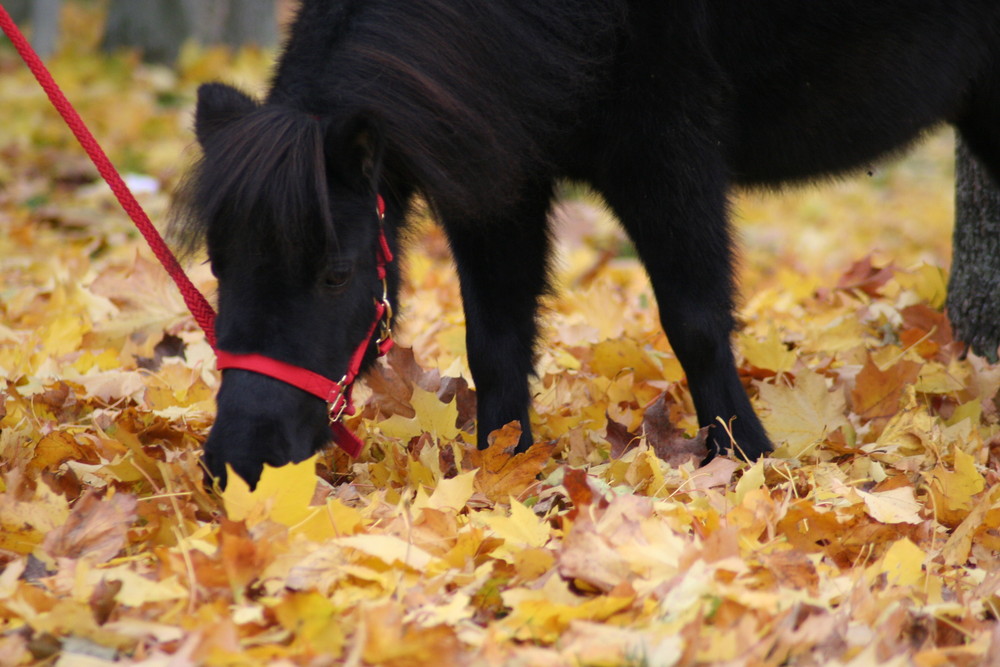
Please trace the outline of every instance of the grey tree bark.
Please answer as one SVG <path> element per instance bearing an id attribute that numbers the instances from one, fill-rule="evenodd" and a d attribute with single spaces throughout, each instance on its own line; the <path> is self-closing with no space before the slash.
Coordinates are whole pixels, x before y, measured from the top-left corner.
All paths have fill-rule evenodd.
<path id="1" fill-rule="evenodd" d="M 14 20 L 21 25 L 30 21 L 30 41 L 33 48 L 43 57 L 48 57 L 55 51 L 59 29 L 59 22 L 60 0 L 6 0 L 2 3 Z"/>
<path id="2" fill-rule="evenodd" d="M 110 0 L 103 44 L 106 51 L 124 47 L 136 47 L 142 50 L 145 59 L 152 62 L 173 63 L 186 39 L 192 38 L 203 44 L 226 44 L 234 47 L 249 44 L 272 46 L 277 42 L 278 35 L 274 0 L 130 0 Z"/>
<path id="3" fill-rule="evenodd" d="M 956 339 L 965 343 L 974 352 L 996 363 L 1000 344 L 1000 186 L 971 154 L 959 137 L 956 141 L 956 194 L 952 265 L 946 306 Z"/>

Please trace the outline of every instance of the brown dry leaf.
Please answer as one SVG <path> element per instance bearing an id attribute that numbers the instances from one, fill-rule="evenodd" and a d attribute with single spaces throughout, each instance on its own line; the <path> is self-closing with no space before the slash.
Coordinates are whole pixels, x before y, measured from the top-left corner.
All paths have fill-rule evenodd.
<path id="1" fill-rule="evenodd" d="M 864 419 L 872 419 L 890 417 L 898 411 L 905 387 L 914 383 L 919 375 L 921 366 L 917 362 L 902 360 L 884 371 L 880 370 L 869 355 L 850 394 L 855 413 Z"/>
<path id="2" fill-rule="evenodd" d="M 672 410 L 667 394 L 663 393 L 644 411 L 642 424 L 643 434 L 658 457 L 669 465 L 676 468 L 688 463 L 698 464 L 707 458 L 709 453 L 707 443 L 709 427 L 701 428 L 693 438 L 688 438 L 682 429 L 676 426 L 671 416 Z"/>
<path id="3" fill-rule="evenodd" d="M 470 469 L 478 469 L 475 479 L 475 488 L 493 502 L 504 502 L 510 497 L 518 498 L 530 487 L 536 483 L 536 479 L 543 468 L 550 460 L 557 443 L 536 443 L 526 452 L 515 455 L 514 451 L 521 433 L 520 426 L 515 423 L 511 423 L 489 434 L 489 447 L 484 450 L 468 448 L 463 464 Z"/>
<path id="4" fill-rule="evenodd" d="M 847 272 L 841 276 L 837 284 L 837 289 L 848 290 L 859 290 L 872 297 L 877 297 L 881 288 L 892 278 L 896 269 L 891 265 L 880 268 L 876 268 L 873 264 L 871 255 L 867 255 L 853 264 Z"/>
<path id="5" fill-rule="evenodd" d="M 65 523 L 47 534 L 41 546 L 44 552 L 51 558 L 85 558 L 94 563 L 103 563 L 115 557 L 126 546 L 128 530 L 136 519 L 137 498 L 131 494 L 116 493 L 103 497 L 95 490 L 83 495 L 74 505 Z"/>
<path id="6" fill-rule="evenodd" d="M 91 463 L 95 463 L 97 458 L 91 458 L 85 447 L 78 443 L 76 439 L 72 434 L 65 431 L 55 431 L 45 436 L 35 445 L 33 458 L 29 461 L 29 468 L 36 470 L 54 470 L 67 461 L 72 460 L 82 460 Z"/>
<path id="7" fill-rule="evenodd" d="M 605 413 L 607 423 L 604 437 L 611 446 L 611 454 L 612 458 L 621 458 L 625 453 L 638 446 L 640 440 L 639 436 L 629 431 L 625 425 L 616 421 L 609 415 Z"/>

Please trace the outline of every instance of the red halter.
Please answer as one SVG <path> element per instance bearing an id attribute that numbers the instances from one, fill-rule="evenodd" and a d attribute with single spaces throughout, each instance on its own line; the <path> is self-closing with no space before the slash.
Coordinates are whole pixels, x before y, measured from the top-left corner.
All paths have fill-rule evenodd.
<path id="1" fill-rule="evenodd" d="M 216 366 L 219 370 L 236 369 L 251 371 L 280 380 L 324 400 L 328 405 L 328 413 L 334 441 L 351 456 L 357 457 L 363 449 L 362 441 L 342 423 L 341 419 L 344 414 L 351 415 L 356 413 L 351 398 L 353 383 L 357 377 L 364 357 L 376 331 L 381 329 L 376 342 L 380 356 L 386 354 L 393 345 L 391 328 L 392 308 L 389 300 L 386 279 L 386 267 L 394 259 L 384 232 L 385 205 L 382 196 L 378 194 L 377 205 L 379 224 L 379 247 L 377 253 L 377 271 L 383 290 L 382 298 L 376 300 L 376 314 L 367 334 L 355 350 L 348 364 L 347 373 L 337 382 L 307 369 L 282 362 L 260 354 L 234 354 L 218 349 Z"/>

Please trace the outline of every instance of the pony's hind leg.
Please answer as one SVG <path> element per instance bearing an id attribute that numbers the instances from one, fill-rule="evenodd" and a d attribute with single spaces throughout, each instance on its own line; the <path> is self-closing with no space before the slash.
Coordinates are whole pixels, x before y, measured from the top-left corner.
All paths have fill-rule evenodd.
<path id="1" fill-rule="evenodd" d="M 735 366 L 729 337 L 734 327 L 732 247 L 727 218 L 727 181 L 722 157 L 702 148 L 711 143 L 695 142 L 690 151 L 684 149 L 684 137 L 676 133 L 669 144 L 658 147 L 642 140 L 629 144 L 639 150 L 613 156 L 597 184 L 632 239 L 648 273 L 659 306 L 661 322 L 672 347 L 686 373 L 700 425 L 711 426 L 709 457 L 734 448 L 736 454 L 752 461 L 772 450 L 771 444 L 750 403 Z"/>
<path id="2" fill-rule="evenodd" d="M 1000 292 L 1000 63 L 989 76 L 984 77 L 970 90 L 964 112 L 955 123 L 961 138 L 956 161 L 956 213 L 951 271 L 948 288 L 947 309 L 956 337 L 977 353 L 995 361 L 1000 347 L 1000 310 L 997 306 L 997 296 Z"/>
<path id="3" fill-rule="evenodd" d="M 477 391 L 477 436 L 479 449 L 486 449 L 488 434 L 514 420 L 519 421 L 522 430 L 516 451 L 525 452 L 533 443 L 529 419 L 530 398 L 528 381 L 533 369 L 538 299 L 547 287 L 547 265 L 550 247 L 547 219 L 551 193 L 546 190 L 507 209 L 504 215 L 481 220 L 451 220 L 446 214 L 442 216 L 459 274 L 466 324 L 466 338 L 468 359 Z"/>

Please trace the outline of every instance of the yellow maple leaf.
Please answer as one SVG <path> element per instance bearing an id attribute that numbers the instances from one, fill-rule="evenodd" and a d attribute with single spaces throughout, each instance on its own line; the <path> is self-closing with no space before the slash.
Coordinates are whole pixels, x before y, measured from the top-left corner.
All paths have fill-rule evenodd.
<path id="1" fill-rule="evenodd" d="M 761 418 L 768 432 L 778 445 L 774 455 L 778 458 L 799 458 L 824 441 L 828 435 L 847 423 L 845 416 L 846 400 L 841 392 L 828 390 L 824 377 L 810 370 L 797 374 L 794 388 L 784 381 L 760 384 Z"/>
<path id="2" fill-rule="evenodd" d="M 503 602 L 513 610 L 501 623 L 518 639 L 547 643 L 555 642 L 571 623 L 577 620 L 600 621 L 606 620 L 632 605 L 636 595 L 627 586 L 596 597 L 584 597 L 576 595 L 567 590 L 567 584 L 558 577 L 550 577 L 541 588 L 535 589 L 518 588 L 502 593 Z"/>
<path id="3" fill-rule="evenodd" d="M 121 588 L 115 597 L 119 603 L 132 607 L 138 608 L 148 603 L 178 600 L 187 598 L 190 591 L 178 579 L 176 575 L 172 575 L 157 579 L 146 577 L 134 571 L 130 566 L 124 565 L 102 570 L 102 577 L 108 581 L 121 582 Z"/>
<path id="4" fill-rule="evenodd" d="M 31 497 L 22 499 L 16 497 L 8 488 L 6 493 L 0 493 L 0 549 L 22 554 L 28 554 L 50 533 L 65 523 L 70 513 L 69 503 L 66 498 L 54 492 L 45 483 L 39 483 Z M 8 487 L 15 485 L 7 480 Z"/>
<path id="5" fill-rule="evenodd" d="M 876 564 L 876 573 L 886 573 L 888 584 L 900 586 L 916 586 L 924 577 L 923 566 L 927 556 L 923 550 L 907 538 L 902 538 L 893 544 L 883 556 L 880 562 Z"/>
<path id="6" fill-rule="evenodd" d="M 454 399 L 448 403 L 443 403 L 436 394 L 415 386 L 410 403 L 417 414 L 412 418 L 406 418 L 399 415 L 395 415 L 379 423 L 379 427 L 384 434 L 390 437 L 406 440 L 426 432 L 437 437 L 452 440 L 456 439 L 461 431 L 455 426 L 458 418 L 458 408 Z"/>
<path id="7" fill-rule="evenodd" d="M 737 506 L 742 505 L 744 499 L 749 492 L 760 488 L 764 486 L 764 473 L 763 460 L 759 460 L 744 471 L 742 476 L 736 485 L 734 497 L 734 501 Z"/>
<path id="8" fill-rule="evenodd" d="M 426 508 L 456 513 L 463 509 L 474 491 L 474 481 L 478 471 L 473 470 L 448 479 L 444 479 L 439 482 L 430 496 L 422 495 L 422 490 L 418 491 L 418 499 L 414 502 L 413 509 L 418 510 Z"/>
<path id="9" fill-rule="evenodd" d="M 591 366 L 599 374 L 609 378 L 614 378 L 624 370 L 631 370 L 636 380 L 641 381 L 662 378 L 662 370 L 658 364 L 656 358 L 650 354 L 646 347 L 639 342 L 630 338 L 618 338 L 611 340 L 606 340 L 593 347 Z"/>
<path id="10" fill-rule="evenodd" d="M 295 592 L 279 600 L 271 608 L 279 624 L 292 634 L 294 647 L 318 652 L 332 658 L 337 658 L 343 650 L 346 636 L 337 621 L 340 610 L 327 598 L 314 592 Z"/>
<path id="11" fill-rule="evenodd" d="M 972 546 L 977 533 L 988 528 L 984 523 L 984 518 L 993 507 L 1000 495 L 1000 487 L 995 487 L 990 493 L 986 494 L 978 501 L 973 509 L 953 532 L 940 551 L 946 565 L 963 566 L 968 560 Z"/>
<path id="12" fill-rule="evenodd" d="M 246 482 L 227 464 L 227 485 L 222 496 L 227 515 L 233 521 L 246 520 L 250 526 L 266 519 L 288 526 L 294 526 L 316 511 L 310 504 L 317 484 L 316 469 L 317 454 L 301 462 L 288 464 L 277 468 L 264 464 L 261 476 L 254 490 L 250 490 Z"/>
<path id="13" fill-rule="evenodd" d="M 332 498 L 323 506 L 310 508 L 310 512 L 290 528 L 291 534 L 301 534 L 316 542 L 320 542 L 330 538 L 354 534 L 362 524 L 363 519 L 360 511 L 345 504 L 337 498 Z"/>
<path id="14" fill-rule="evenodd" d="M 934 505 L 938 519 L 951 525 L 957 525 L 972 509 L 974 496 L 985 489 L 985 480 L 976 468 L 974 458 L 957 447 L 954 451 L 954 471 L 948 471 L 939 464 L 930 474 L 931 480 L 930 488 L 935 500 Z"/>
<path id="15" fill-rule="evenodd" d="M 547 523 L 542 520 L 529 508 L 512 497 L 510 498 L 511 510 L 509 516 L 495 515 L 484 516 L 480 514 L 480 520 L 493 530 L 496 536 L 504 539 L 508 546 L 518 546 L 541 547 L 547 542 L 550 536 L 550 529 Z"/>
<path id="16" fill-rule="evenodd" d="M 933 309 L 940 309 L 944 307 L 947 293 L 947 276 L 943 269 L 923 262 L 916 268 L 906 272 L 897 272 L 894 277 L 901 287 L 914 291 L 921 301 L 927 302 Z"/>
<path id="17" fill-rule="evenodd" d="M 738 336 L 739 346 L 748 362 L 758 368 L 772 371 L 778 374 L 791 371 L 797 359 L 797 355 L 785 345 L 775 327 L 771 326 L 763 341 L 747 333 L 742 333 Z"/>

